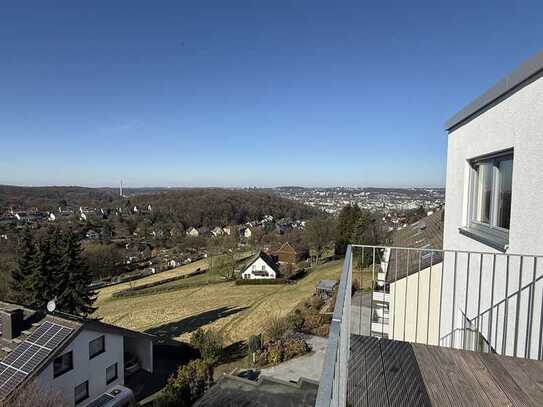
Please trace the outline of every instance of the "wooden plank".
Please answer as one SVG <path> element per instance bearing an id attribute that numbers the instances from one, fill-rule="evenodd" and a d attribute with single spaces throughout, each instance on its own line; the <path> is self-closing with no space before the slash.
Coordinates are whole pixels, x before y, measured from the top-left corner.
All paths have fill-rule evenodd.
<path id="1" fill-rule="evenodd" d="M 406 390 L 407 396 L 406 401 L 406 405 L 413 406 L 424 407 L 431 406 L 431 404 L 423 379 L 418 362 L 413 351 L 412 345 L 405 342 L 398 342 L 401 350 L 401 357 L 400 357 L 402 372 L 406 382 Z"/>
<path id="2" fill-rule="evenodd" d="M 406 405 L 407 391 L 407 386 L 402 371 L 401 362 L 400 358 L 402 357 L 401 347 L 399 343 L 395 341 L 381 340 L 380 343 L 385 379 L 388 391 L 388 397 L 390 405 L 395 406 Z"/>
<path id="3" fill-rule="evenodd" d="M 502 356 L 497 358 L 500 363 L 516 382 L 523 391 L 530 399 L 534 405 L 543 406 L 543 389 L 541 385 L 542 375 L 543 371 L 540 369 L 535 369 L 529 360 L 525 360 L 520 358 L 515 358 Z M 540 377 L 533 377 L 533 373 Z M 538 385 L 537 381 L 541 382 Z"/>
<path id="4" fill-rule="evenodd" d="M 509 399 L 508 395 L 504 392 L 494 380 L 492 376 L 481 359 L 478 353 L 474 352 L 462 352 L 457 355 L 463 359 L 459 362 L 465 364 L 465 371 L 469 372 L 473 378 L 481 388 L 482 392 L 486 395 L 490 405 L 501 407 L 505 407 L 514 406 L 513 402 Z"/>
<path id="5" fill-rule="evenodd" d="M 435 353 L 441 355 L 441 360 L 446 362 L 442 367 L 448 370 L 448 376 L 456 388 L 456 393 L 460 398 L 459 402 L 464 405 L 488 407 L 493 407 L 490 401 L 479 385 L 476 379 L 468 369 L 466 364 L 462 363 L 461 354 L 465 352 L 460 350 L 445 348 L 440 348 Z"/>
<path id="6" fill-rule="evenodd" d="M 467 381 L 463 373 L 456 364 L 452 354 L 453 350 L 433 346 L 429 346 L 428 349 L 435 364 L 435 368 L 440 376 L 453 405 L 469 407 L 483 405 L 487 405 L 477 394 Z"/>
<path id="7" fill-rule="evenodd" d="M 499 361 L 497 357 L 493 354 L 487 353 L 480 353 L 479 356 L 483 362 L 489 373 L 492 377 L 495 383 L 499 385 L 503 392 L 506 393 L 515 406 L 535 407 L 538 405 L 533 404 L 527 394 L 523 390 Z"/>
<path id="8" fill-rule="evenodd" d="M 349 372 L 347 390 L 347 405 L 354 407 L 368 407 L 367 398 L 366 367 L 365 364 L 365 357 L 366 345 L 369 341 L 367 337 L 356 335 L 351 335 L 351 351 L 349 361 Z"/>
<path id="9" fill-rule="evenodd" d="M 388 396 L 388 390 L 386 386 L 380 347 L 379 343 L 377 342 L 370 342 L 366 348 L 366 356 L 365 360 L 366 366 L 366 377 L 368 400 L 368 405 L 374 407 L 389 407 Z"/>
<path id="10" fill-rule="evenodd" d="M 414 345 L 412 348 L 415 356 L 418 362 L 418 364 L 430 401 L 433 406 L 453 406 L 449 397 L 447 388 L 444 384 L 440 375 L 435 366 L 434 360 L 427 346 Z"/>
<path id="11" fill-rule="evenodd" d="M 472 391 L 473 397 L 477 399 L 477 404 L 481 406 L 486 406 L 491 407 L 496 405 L 488 395 L 485 390 L 496 390 L 496 385 L 490 377 L 490 381 L 483 381 L 481 382 L 489 386 L 488 389 L 484 387 L 478 379 L 473 367 L 466 362 L 469 358 L 467 351 L 453 350 L 449 350 L 449 351 L 452 358 L 458 368 L 459 373 L 463 376 L 466 383 Z M 496 393 L 501 397 L 503 401 L 508 401 L 507 396 L 502 392 Z M 509 403 L 505 405 L 510 405 L 510 401 Z"/>

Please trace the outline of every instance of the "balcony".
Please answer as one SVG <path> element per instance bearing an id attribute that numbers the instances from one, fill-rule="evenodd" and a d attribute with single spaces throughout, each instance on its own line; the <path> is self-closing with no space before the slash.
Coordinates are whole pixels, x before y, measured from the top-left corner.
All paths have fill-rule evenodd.
<path id="1" fill-rule="evenodd" d="M 540 256 L 442 250 L 356 245 L 348 248 L 341 277 L 316 406 L 371 406 L 514 405 L 543 406 L 543 281 L 543 268 Z M 361 285 L 363 281 L 370 281 L 369 287 Z M 353 295 L 352 287 L 361 287 Z M 352 285 L 359 278 L 359 284 Z"/>

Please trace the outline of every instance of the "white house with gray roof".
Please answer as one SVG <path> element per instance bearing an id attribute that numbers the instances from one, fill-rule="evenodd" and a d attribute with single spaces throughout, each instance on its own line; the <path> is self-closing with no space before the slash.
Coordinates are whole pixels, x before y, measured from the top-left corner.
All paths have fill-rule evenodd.
<path id="1" fill-rule="evenodd" d="M 45 392 L 49 392 L 62 395 L 69 405 L 85 406 L 114 387 L 125 383 L 125 371 L 129 374 L 140 368 L 153 373 L 153 336 L 136 332 L 97 321 L 57 313 L 49 314 L 24 308 L 14 304 L 0 303 L 0 403 L 9 401 L 27 382 L 32 382 Z M 132 364 L 127 366 L 128 355 Z"/>

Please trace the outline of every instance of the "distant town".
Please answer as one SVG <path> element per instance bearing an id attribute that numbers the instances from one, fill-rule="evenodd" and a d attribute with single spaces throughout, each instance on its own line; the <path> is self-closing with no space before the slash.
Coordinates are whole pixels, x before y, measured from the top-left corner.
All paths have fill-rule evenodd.
<path id="1" fill-rule="evenodd" d="M 275 189 L 281 197 L 301 202 L 331 214 L 336 214 L 347 205 L 357 205 L 363 209 L 387 213 L 416 209 L 420 207 L 431 209 L 443 206 L 445 197 L 445 188 L 360 188 L 338 187 L 319 188 L 287 187 L 280 187 Z"/>

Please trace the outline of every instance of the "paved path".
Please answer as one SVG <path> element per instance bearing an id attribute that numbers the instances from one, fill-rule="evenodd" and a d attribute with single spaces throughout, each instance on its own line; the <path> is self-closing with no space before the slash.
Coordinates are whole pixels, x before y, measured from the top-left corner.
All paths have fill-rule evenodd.
<path id="1" fill-rule="evenodd" d="M 367 292 L 357 291 L 353 296 L 351 300 L 351 334 L 370 336 L 370 328 L 371 300 L 371 293 Z"/>
<path id="2" fill-rule="evenodd" d="M 319 381 L 323 366 L 325 353 L 328 342 L 328 338 L 313 336 L 308 336 L 306 340 L 311 345 L 312 349 L 311 353 L 288 361 L 272 367 L 261 369 L 261 375 L 269 376 L 287 381 L 297 381 L 301 377 L 314 380 Z"/>

